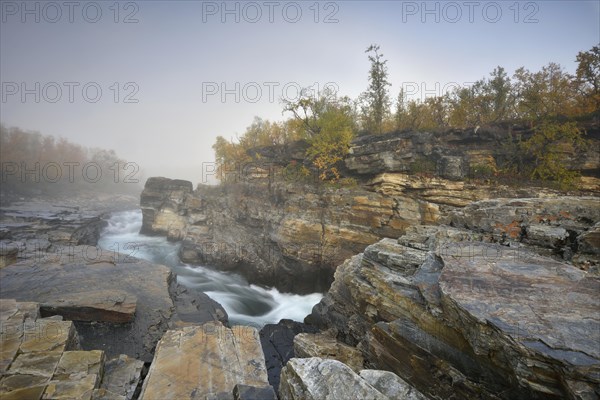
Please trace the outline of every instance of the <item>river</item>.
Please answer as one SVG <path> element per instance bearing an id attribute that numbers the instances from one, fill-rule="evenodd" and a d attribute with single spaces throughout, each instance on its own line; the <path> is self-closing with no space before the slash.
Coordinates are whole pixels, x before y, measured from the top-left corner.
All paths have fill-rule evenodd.
<path id="1" fill-rule="evenodd" d="M 227 312 L 231 323 L 249 325 L 262 327 L 266 324 L 275 323 L 284 318 L 301 321 L 310 313 L 313 306 L 321 300 L 323 294 L 317 293 L 305 295 L 282 293 L 276 289 L 250 284 L 239 274 L 218 271 L 204 266 L 184 264 L 179 260 L 178 253 L 180 244 L 167 241 L 165 237 L 140 235 L 139 231 L 142 225 L 142 214 L 140 210 L 113 213 L 108 221 L 108 225 L 103 231 L 98 244 L 102 248 L 121 251 L 136 257 L 167 266 L 175 272 L 179 283 L 189 288 L 200 290 L 222 305 Z"/>

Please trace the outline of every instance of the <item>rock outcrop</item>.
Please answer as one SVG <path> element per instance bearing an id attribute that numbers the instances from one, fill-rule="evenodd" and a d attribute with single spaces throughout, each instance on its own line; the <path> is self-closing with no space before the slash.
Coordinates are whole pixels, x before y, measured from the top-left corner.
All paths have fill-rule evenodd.
<path id="1" fill-rule="evenodd" d="M 317 357 L 337 360 L 345 364 L 358 373 L 364 366 L 364 360 L 360 351 L 354 347 L 349 346 L 335 339 L 336 338 L 324 333 L 310 334 L 306 333 L 302 333 L 294 336 L 294 352 L 296 357 L 301 358 Z"/>
<path id="2" fill-rule="evenodd" d="M 502 237 L 491 233 L 497 226 L 491 217 L 487 226 L 483 219 L 474 225 L 482 229 L 475 231 L 445 226 L 415 226 L 398 240 L 384 239 L 344 262 L 337 270 L 332 287 L 307 320 L 337 333 L 337 338 L 361 349 L 369 366 L 392 371 L 425 394 L 446 398 L 532 399 L 541 398 L 598 398 L 600 381 L 600 314 L 600 279 L 562 261 L 534 253 L 545 240 L 529 243 L 513 241 L 510 246 L 498 244 Z M 596 222 L 585 217 L 595 213 L 584 201 L 576 214 L 574 206 L 568 220 L 585 234 Z M 556 204 L 567 204 L 551 198 L 547 204 L 522 202 L 539 211 L 527 214 L 532 221 Z M 465 218 L 478 218 L 475 212 L 455 215 L 456 220 L 467 226 Z M 497 209 L 498 215 L 516 216 Z M 498 218 L 498 224 L 513 221 Z M 485 215 L 495 215 L 489 208 Z M 511 201 L 498 201 L 508 206 Z"/>
<path id="3" fill-rule="evenodd" d="M 0 269 L 1 297 L 41 303 L 41 316 L 59 315 L 75 322 L 83 348 L 90 350 L 102 349 L 110 357 L 124 354 L 148 362 L 152 360 L 155 345 L 169 326 L 184 323 L 194 323 L 221 320 L 226 321 L 227 315 L 220 305 L 202 293 L 185 290 L 178 285 L 172 272 L 167 268 L 125 255 L 91 246 L 73 246 L 61 247 L 54 245 L 51 252 L 36 252 L 36 256 L 25 259 Z"/>
<path id="4" fill-rule="evenodd" d="M 413 177 L 403 174 L 382 174 L 367 182 L 366 189 L 360 187 L 340 189 L 324 186 L 305 185 L 294 182 L 271 182 L 267 179 L 223 185 L 216 187 L 200 186 L 192 193 L 189 184 L 164 178 L 150 178 L 141 197 L 144 220 L 143 231 L 166 235 L 173 240 L 183 239 L 179 257 L 185 262 L 201 264 L 239 272 L 252 282 L 274 286 L 283 291 L 312 292 L 327 289 L 332 281 L 335 267 L 348 258 L 384 237 L 399 237 L 409 226 L 440 223 L 447 212 L 478 199 L 486 199 L 494 195 L 510 195 L 511 191 L 506 187 L 495 188 L 471 185 L 435 177 Z"/>
<path id="5" fill-rule="evenodd" d="M 238 385 L 236 391 L 239 398 L 240 392 L 252 392 L 249 388 L 239 386 L 244 385 L 258 388 L 262 392 L 272 393 L 272 397 L 263 397 L 267 400 L 276 398 L 273 389 L 269 386 L 264 358 L 257 329 L 246 326 L 236 326 L 228 328 L 217 322 L 196 326 L 191 326 L 166 332 L 158 344 L 154 358 L 143 386 L 140 398 L 145 400 L 192 399 L 212 399 L 233 398 L 234 388 Z"/>
<path id="6" fill-rule="evenodd" d="M 313 357 L 311 358 L 292 358 L 282 370 L 279 396 L 281 400 L 357 399 L 382 400 L 402 399 L 413 400 L 426 400 L 426 397 L 421 394 L 393 373 L 387 371 L 367 370 L 361 370 L 358 374 L 342 362 L 336 360 Z"/>
<path id="7" fill-rule="evenodd" d="M 512 147 L 506 145 L 518 135 L 523 140 L 529 138 L 534 132 L 530 129 L 514 126 L 502 127 L 498 126 L 462 130 L 456 129 L 428 132 L 395 132 L 382 135 L 368 135 L 356 138 L 352 143 L 349 153 L 345 159 L 345 165 L 351 171 L 359 175 L 372 176 L 386 172 L 412 173 L 417 172 L 427 172 L 444 178 L 458 180 L 475 176 L 482 167 L 488 170 L 494 170 L 498 163 L 511 157 Z M 599 172 L 600 148 L 600 136 L 597 127 L 591 127 L 588 131 L 589 146 L 575 154 L 564 153 L 564 156 L 571 168 L 582 171 L 584 175 L 597 177 Z"/>
<path id="8" fill-rule="evenodd" d="M 295 357 L 294 344 L 294 340 L 295 336 L 301 333 L 316 333 L 318 328 L 300 322 L 284 319 L 275 324 L 267 324 L 259 332 L 261 344 L 265 359 L 268 375 L 268 379 L 271 386 L 277 391 L 279 386 L 281 370 L 290 359 Z"/>
<path id="9" fill-rule="evenodd" d="M 144 363 L 121 355 L 116 361 L 112 360 L 107 363 L 105 353 L 100 350 L 81 351 L 79 347 L 79 339 L 73 323 L 56 317 L 44 318 L 40 317 L 40 304 L 32 302 L 18 302 L 13 299 L 0 299 L 0 322 L 1 326 L 0 345 L 0 398 L 5 399 L 25 399 L 29 400 L 54 399 L 86 399 L 90 400 L 111 399 L 132 400 L 141 381 L 141 370 Z"/>

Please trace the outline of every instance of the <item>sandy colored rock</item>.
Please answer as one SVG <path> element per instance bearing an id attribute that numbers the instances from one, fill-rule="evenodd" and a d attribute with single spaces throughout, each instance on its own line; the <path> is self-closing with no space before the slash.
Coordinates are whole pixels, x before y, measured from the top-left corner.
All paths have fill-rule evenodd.
<path id="1" fill-rule="evenodd" d="M 146 400 L 188 399 L 197 398 L 201 399 L 210 394 L 223 393 L 231 394 L 236 383 L 254 386 L 267 386 L 268 382 L 264 358 L 256 329 L 245 326 L 235 326 L 230 329 L 219 323 L 207 323 L 201 326 L 185 327 L 181 329 L 168 331 L 158 343 L 154 359 L 145 380 L 140 398 Z"/>
<path id="2" fill-rule="evenodd" d="M 144 364 L 142 361 L 134 359 L 125 355 L 119 355 L 119 356 L 109 360 L 105 364 L 105 369 L 101 387 L 114 395 L 122 396 L 124 399 L 131 400 L 140 384 L 142 371 Z"/>
<path id="3" fill-rule="evenodd" d="M 94 375 L 99 379 L 102 377 L 103 373 L 105 357 L 103 351 L 97 350 L 92 351 L 65 351 L 62 355 L 54 373 L 54 379 L 63 380 L 72 379 L 76 379 L 81 376 L 90 375 Z M 94 383 L 96 387 L 99 383 L 99 381 Z"/>
<path id="4" fill-rule="evenodd" d="M 135 314 L 137 301 L 137 297 L 133 294 L 120 290 L 94 290 L 77 293 L 69 293 L 64 295 L 59 299 L 41 304 L 41 312 L 46 315 L 61 315 L 64 319 L 78 321 L 99 321 L 117 323 L 125 323 L 133 321 Z"/>

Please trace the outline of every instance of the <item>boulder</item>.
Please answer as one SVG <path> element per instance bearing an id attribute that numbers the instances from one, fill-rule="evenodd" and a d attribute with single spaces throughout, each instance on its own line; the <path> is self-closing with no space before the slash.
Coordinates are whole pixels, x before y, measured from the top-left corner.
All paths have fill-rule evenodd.
<path id="1" fill-rule="evenodd" d="M 389 371 L 379 370 L 361 370 L 359 374 L 365 381 L 386 396 L 391 399 L 416 400 L 427 400 L 427 397 L 422 394 L 403 380 L 397 375 Z"/>
<path id="2" fill-rule="evenodd" d="M 101 388 L 106 392 L 102 395 L 106 397 L 109 394 L 117 396 L 121 396 L 125 400 L 131 400 L 137 395 L 141 385 L 142 379 L 142 372 L 144 369 L 144 362 L 134 359 L 126 355 L 121 355 L 111 359 L 106 362 L 104 368 L 104 377 L 101 384 Z M 95 397 L 100 397 L 99 392 Z"/>
<path id="3" fill-rule="evenodd" d="M 309 400 L 340 399 L 356 399 L 387 400 L 388 398 L 364 380 L 349 367 L 337 360 L 314 358 L 292 358 L 282 370 L 279 394 L 281 400 Z"/>

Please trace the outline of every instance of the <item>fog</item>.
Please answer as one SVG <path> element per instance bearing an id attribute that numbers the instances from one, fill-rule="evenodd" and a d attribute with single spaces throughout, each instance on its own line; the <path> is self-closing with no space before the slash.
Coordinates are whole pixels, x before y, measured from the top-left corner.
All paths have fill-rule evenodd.
<path id="1" fill-rule="evenodd" d="M 212 179 L 203 175 L 203 165 L 215 161 L 211 146 L 218 134 L 230 139 L 242 134 L 255 115 L 274 120 L 283 119 L 280 98 L 294 99 L 300 87 L 320 88 L 333 83 L 341 95 L 356 97 L 366 89 L 369 63 L 364 51 L 372 43 L 379 44 L 388 63 L 392 97 L 403 87 L 410 87 L 415 98 L 438 94 L 450 85 L 463 85 L 487 75 L 496 65 L 504 66 L 511 75 L 520 65 L 535 70 L 553 60 L 574 73 L 576 54 L 599 43 L 599 3 L 595 1 L 511 2 L 479 2 L 467 7 L 464 2 L 360 2 L 208 2 L 192 1 L 170 2 L 3 2 L 0 35 L 0 67 L 2 94 L 0 120 L 3 124 L 65 138 L 82 146 L 114 149 L 121 158 L 139 165 L 145 177 L 158 175 L 200 182 Z"/>

